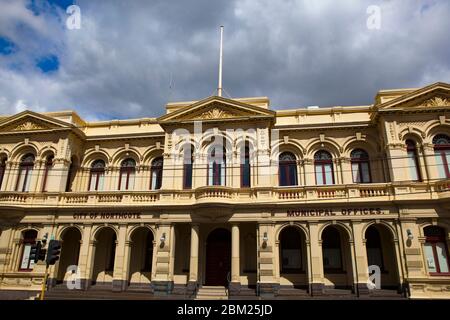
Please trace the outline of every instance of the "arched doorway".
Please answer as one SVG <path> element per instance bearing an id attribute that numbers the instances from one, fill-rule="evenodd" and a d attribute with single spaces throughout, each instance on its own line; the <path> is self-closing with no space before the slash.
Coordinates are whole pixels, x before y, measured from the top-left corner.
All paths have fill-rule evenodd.
<path id="1" fill-rule="evenodd" d="M 131 252 L 130 256 L 129 279 L 129 284 L 130 286 L 142 284 L 149 284 L 151 280 L 152 265 L 153 257 L 153 242 L 154 238 L 151 230 L 145 227 L 138 227 L 131 235 Z"/>
<path id="2" fill-rule="evenodd" d="M 375 224 L 368 227 L 365 233 L 367 258 L 368 266 L 375 265 L 379 267 L 381 272 L 381 289 L 395 289 L 400 290 L 399 278 L 396 261 L 396 255 L 393 238 L 391 232 L 384 226 L 379 224 Z"/>
<path id="3" fill-rule="evenodd" d="M 326 288 L 337 289 L 352 289 L 353 283 L 353 273 L 350 243 L 348 234 L 342 227 L 329 225 L 322 231 L 322 248 L 323 262 L 325 286 Z"/>
<path id="4" fill-rule="evenodd" d="M 72 273 L 71 271 L 67 272 L 67 268 L 72 265 L 78 265 L 80 247 L 81 235 L 80 231 L 76 227 L 72 227 L 65 230 L 64 231 L 61 237 L 62 243 L 60 260 L 58 266 L 57 283 L 63 283 Z"/>
<path id="5" fill-rule="evenodd" d="M 222 228 L 218 228 L 211 232 L 207 238 L 206 251 L 206 262 L 205 285 L 216 286 L 226 286 L 228 282 L 227 277 L 231 270 L 231 235 L 230 231 Z"/>
<path id="6" fill-rule="evenodd" d="M 105 227 L 97 232 L 96 239 L 94 263 L 92 279 L 92 283 L 93 285 L 97 284 L 112 283 L 114 267 L 116 246 L 116 233 L 113 229 L 108 227 Z"/>
<path id="7" fill-rule="evenodd" d="M 280 273 L 281 281 L 285 281 L 289 284 L 297 288 L 302 288 L 306 289 L 308 285 L 307 272 L 306 246 L 305 235 L 298 227 L 288 226 L 282 230 L 279 236 L 280 246 L 279 244 L 280 264 Z"/>

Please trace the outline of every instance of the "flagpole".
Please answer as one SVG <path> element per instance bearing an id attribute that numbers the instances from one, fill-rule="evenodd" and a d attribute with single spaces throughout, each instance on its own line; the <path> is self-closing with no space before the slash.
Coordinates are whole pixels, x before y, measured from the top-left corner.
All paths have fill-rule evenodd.
<path id="1" fill-rule="evenodd" d="M 223 26 L 220 26 L 220 48 L 219 67 L 219 71 L 218 88 L 217 93 L 218 91 L 218 96 L 222 97 L 222 73 L 223 47 Z"/>

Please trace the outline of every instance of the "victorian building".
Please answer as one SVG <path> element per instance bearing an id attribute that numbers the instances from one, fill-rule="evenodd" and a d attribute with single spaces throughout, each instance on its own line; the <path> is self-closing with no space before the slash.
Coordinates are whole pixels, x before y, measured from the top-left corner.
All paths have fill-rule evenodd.
<path id="1" fill-rule="evenodd" d="M 158 118 L 86 122 L 73 111 L 39 113 L 28 111 L 0 118 L 0 290 L 39 290 L 44 277 L 45 266 L 29 259 L 31 244 L 44 238 L 62 240 L 61 259 L 50 271 L 49 288 L 73 284 L 77 290 L 145 291 L 154 294 L 195 296 L 203 286 L 224 286 L 230 296 L 243 295 L 282 296 L 286 294 L 311 295 L 344 294 L 363 296 L 389 291 L 413 298 L 450 298 L 449 246 L 450 232 L 450 84 L 437 83 L 418 89 L 384 90 L 377 93 L 374 104 L 365 106 L 312 107 L 284 110 L 272 110 L 266 97 L 234 99 L 213 96 L 200 101 L 167 104 L 165 114 Z M 376 288 L 367 283 L 375 280 Z"/>

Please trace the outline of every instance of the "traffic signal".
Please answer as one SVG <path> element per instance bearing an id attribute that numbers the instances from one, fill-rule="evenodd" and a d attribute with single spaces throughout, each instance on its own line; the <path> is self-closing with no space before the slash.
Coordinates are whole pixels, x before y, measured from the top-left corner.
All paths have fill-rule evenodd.
<path id="1" fill-rule="evenodd" d="M 37 241 L 36 243 L 31 246 L 29 259 L 35 263 L 37 263 L 40 257 L 40 254 L 42 249 L 42 245 L 40 241 Z M 45 256 L 45 253 L 44 254 Z"/>
<path id="2" fill-rule="evenodd" d="M 54 265 L 59 259 L 60 254 L 61 250 L 61 242 L 57 240 L 50 240 L 47 251 L 47 255 L 46 262 L 48 265 Z"/>

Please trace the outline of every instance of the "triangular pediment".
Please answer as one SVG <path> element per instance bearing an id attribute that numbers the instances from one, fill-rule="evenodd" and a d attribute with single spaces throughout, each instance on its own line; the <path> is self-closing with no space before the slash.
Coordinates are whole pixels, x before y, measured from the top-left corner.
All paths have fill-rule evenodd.
<path id="1" fill-rule="evenodd" d="M 64 122 L 47 116 L 30 111 L 25 111 L 7 118 L 0 122 L 0 132 L 4 133 L 9 132 L 15 132 L 19 133 L 21 132 L 44 131 L 65 128 L 69 128 L 71 125 Z"/>
<path id="2" fill-rule="evenodd" d="M 216 121 L 230 121 L 268 119 L 273 119 L 275 115 L 274 111 L 244 103 L 234 100 L 221 97 L 213 96 L 184 107 L 174 112 L 170 113 L 158 118 L 158 121 L 163 124 L 168 123 L 203 121 L 213 122 Z"/>
<path id="3" fill-rule="evenodd" d="M 409 111 L 430 110 L 446 108 L 450 108 L 450 85 L 445 83 L 436 83 L 431 85 L 411 92 L 384 103 L 377 106 L 378 111 L 395 111 L 399 110 L 404 111 Z"/>

